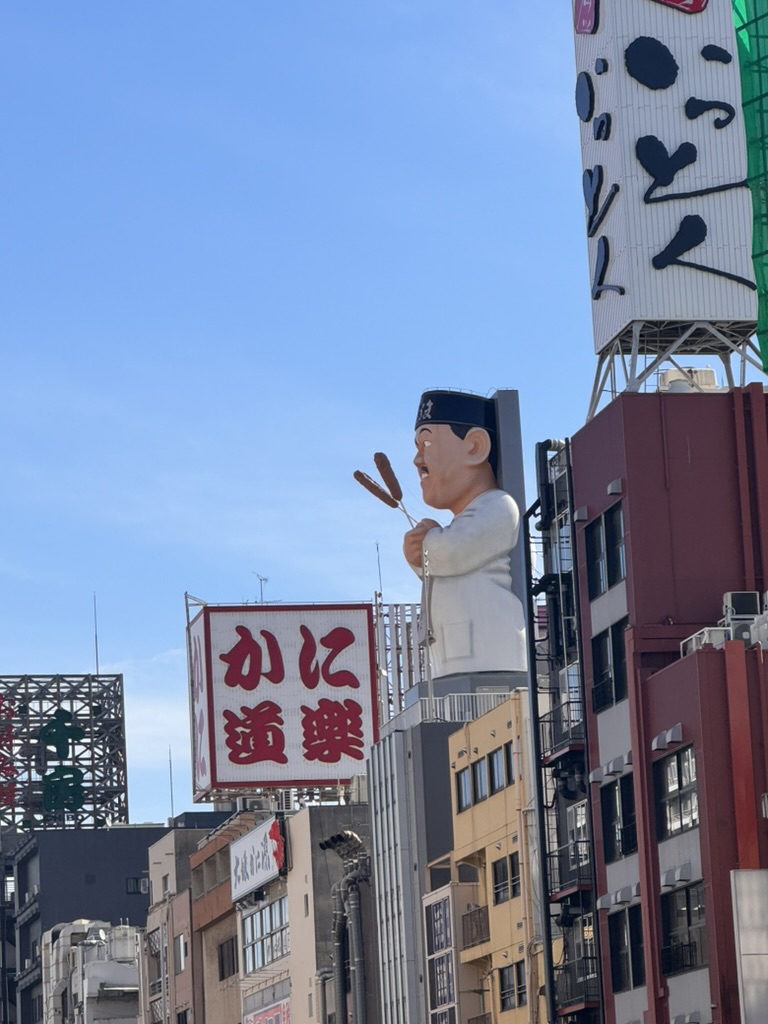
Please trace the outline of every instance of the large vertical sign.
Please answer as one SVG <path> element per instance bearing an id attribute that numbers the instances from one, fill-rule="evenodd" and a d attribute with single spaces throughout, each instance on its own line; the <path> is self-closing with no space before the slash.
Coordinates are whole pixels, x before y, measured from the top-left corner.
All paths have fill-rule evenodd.
<path id="1" fill-rule="evenodd" d="M 733 335 L 747 337 L 753 332 L 757 313 L 756 289 L 752 261 L 752 202 L 748 186 L 745 132 L 735 34 L 729 3 L 719 0 L 573 0 L 577 63 L 576 106 L 581 125 L 585 219 L 589 255 L 595 347 L 598 354 L 614 340 L 630 333 L 633 321 L 663 325 L 701 321 L 722 325 Z"/>
<path id="2" fill-rule="evenodd" d="M 0 827 L 13 826 L 23 828 L 99 827 L 127 821 L 126 750 L 122 675 L 62 676 L 0 676 Z"/>
<path id="3" fill-rule="evenodd" d="M 196 801 L 228 790 L 344 783 L 363 771 L 369 747 L 377 739 L 376 680 L 371 605 L 264 606 L 204 606 L 188 630 L 193 741 L 193 787 Z"/>

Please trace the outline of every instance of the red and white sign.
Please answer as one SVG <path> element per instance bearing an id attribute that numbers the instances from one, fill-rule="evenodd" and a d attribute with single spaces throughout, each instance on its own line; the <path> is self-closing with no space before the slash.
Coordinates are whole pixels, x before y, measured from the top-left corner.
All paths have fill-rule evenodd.
<path id="1" fill-rule="evenodd" d="M 231 895 L 233 903 L 252 892 L 259 890 L 269 882 L 277 878 L 286 865 L 285 846 L 282 823 L 277 817 L 272 817 L 230 845 L 230 863 Z"/>
<path id="2" fill-rule="evenodd" d="M 243 1024 L 291 1024 L 290 1001 L 286 1000 L 275 1004 L 265 1009 L 252 1013 L 245 1014 L 243 1017 Z"/>
<path id="3" fill-rule="evenodd" d="M 378 737 L 375 662 L 371 605 L 267 606 L 205 606 L 188 628 L 193 726 L 193 787 L 196 801 L 223 790 L 276 786 L 285 787 L 345 782 L 363 772 L 368 750 Z"/>

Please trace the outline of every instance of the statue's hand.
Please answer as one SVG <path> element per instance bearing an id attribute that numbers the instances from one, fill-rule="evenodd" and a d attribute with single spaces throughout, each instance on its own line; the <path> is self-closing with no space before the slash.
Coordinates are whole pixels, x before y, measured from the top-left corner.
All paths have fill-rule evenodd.
<path id="1" fill-rule="evenodd" d="M 440 524 L 431 519 L 423 519 L 413 528 L 404 535 L 403 549 L 406 560 L 411 565 L 420 571 L 422 567 L 422 555 L 424 538 L 429 531 L 434 528 L 439 528 Z"/>

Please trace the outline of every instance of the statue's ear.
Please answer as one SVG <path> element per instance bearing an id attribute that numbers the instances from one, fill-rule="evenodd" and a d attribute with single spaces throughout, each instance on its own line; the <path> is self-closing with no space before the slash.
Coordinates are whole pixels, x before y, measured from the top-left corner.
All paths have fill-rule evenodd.
<path id="1" fill-rule="evenodd" d="M 473 427 L 468 432 L 465 438 L 466 451 L 469 463 L 473 465 L 479 465 L 489 460 L 491 450 L 491 441 L 490 436 L 487 431 L 479 427 Z"/>

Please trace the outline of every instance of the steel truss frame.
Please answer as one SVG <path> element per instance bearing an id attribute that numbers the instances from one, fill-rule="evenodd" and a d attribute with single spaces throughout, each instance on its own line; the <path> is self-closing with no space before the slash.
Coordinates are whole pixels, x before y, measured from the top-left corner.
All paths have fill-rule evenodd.
<path id="1" fill-rule="evenodd" d="M 676 360 L 680 356 L 715 357 L 721 361 L 729 387 L 744 386 L 747 382 L 747 367 L 751 366 L 764 373 L 760 352 L 751 337 L 755 324 L 736 322 L 715 323 L 703 321 L 689 322 L 634 321 L 623 333 L 600 352 L 586 420 L 593 418 L 604 399 L 612 400 L 622 391 L 637 392 L 667 363 L 686 374 L 686 369 Z M 690 375 L 690 383 L 695 390 L 702 390 Z"/>
<path id="2" fill-rule="evenodd" d="M 123 675 L 101 675 L 44 675 L 0 676 L 0 760 L 11 759 L 15 797 L 12 803 L 0 802 L 0 829 L 12 826 L 29 829 L 71 828 L 94 828 L 128 821 Z M 45 777 L 58 768 L 82 774 L 81 800 L 81 806 L 47 808 L 44 804 Z M 78 731 L 76 737 L 68 738 L 66 756 L 60 757 L 52 739 L 40 736 L 40 731 L 54 720 L 55 712 L 66 712 L 61 721 Z"/>

